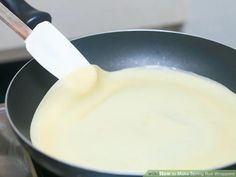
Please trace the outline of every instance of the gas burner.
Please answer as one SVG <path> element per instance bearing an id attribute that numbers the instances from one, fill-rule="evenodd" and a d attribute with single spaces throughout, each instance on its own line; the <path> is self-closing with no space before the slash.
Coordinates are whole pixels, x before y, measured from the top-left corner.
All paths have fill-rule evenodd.
<path id="1" fill-rule="evenodd" d="M 34 169 L 32 165 L 32 161 L 31 161 L 29 156 L 17 140 L 14 134 L 11 129 L 5 113 L 5 109 L 3 104 L 1 104 L 0 107 L 0 145 L 1 143 L 0 150 L 0 176 L 8 177 L 12 177 L 16 176 L 21 177 L 25 177 L 36 176 Z"/>
<path id="2" fill-rule="evenodd" d="M 35 163 L 33 163 L 29 155 L 24 149 L 18 141 L 15 136 L 11 128 L 6 116 L 4 104 L 0 104 L 0 176 L 3 177 L 16 177 L 14 176 L 21 177 L 57 177 Z"/>

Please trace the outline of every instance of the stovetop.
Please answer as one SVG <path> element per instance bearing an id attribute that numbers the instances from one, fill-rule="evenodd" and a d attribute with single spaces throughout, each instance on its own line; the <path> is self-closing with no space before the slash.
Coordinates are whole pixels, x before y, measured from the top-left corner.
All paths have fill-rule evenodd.
<path id="1" fill-rule="evenodd" d="M 17 140 L 12 130 L 11 129 L 5 113 L 5 111 L 4 104 L 0 104 L 0 177 L 35 177 L 37 176 L 31 160 L 29 156 Z"/>
<path id="2" fill-rule="evenodd" d="M 5 108 L 3 103 L 4 101 L 7 88 L 11 80 L 15 74 L 28 60 L 26 59 L 22 61 L 3 64 L 0 64 L 0 177 L 58 177 L 57 175 L 53 174 L 44 168 L 40 165 L 33 161 L 33 163 L 28 153 L 24 149 L 18 141 L 11 128 L 6 115 Z"/>

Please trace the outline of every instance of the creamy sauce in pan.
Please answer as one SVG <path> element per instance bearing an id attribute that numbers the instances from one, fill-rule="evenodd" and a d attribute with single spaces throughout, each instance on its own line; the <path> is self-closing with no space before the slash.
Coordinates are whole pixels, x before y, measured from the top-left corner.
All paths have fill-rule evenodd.
<path id="1" fill-rule="evenodd" d="M 236 158 L 236 95 L 225 87 L 209 79 L 185 72 L 167 69 L 139 68 L 130 69 L 114 72 L 106 72 L 96 68 L 90 67 L 75 72 L 64 79 L 57 82 L 48 92 L 40 104 L 34 116 L 31 127 L 31 137 L 33 145 L 42 151 L 53 157 L 71 164 L 101 170 L 143 173 L 150 169 L 206 169 L 219 167 L 234 162 Z"/>

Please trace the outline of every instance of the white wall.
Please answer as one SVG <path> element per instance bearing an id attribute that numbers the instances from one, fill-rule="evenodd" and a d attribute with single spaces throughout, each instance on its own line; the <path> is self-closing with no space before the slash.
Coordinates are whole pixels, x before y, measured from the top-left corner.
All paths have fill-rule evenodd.
<path id="1" fill-rule="evenodd" d="M 236 49 L 236 1 L 234 0 L 189 0 L 189 5 L 188 12 L 189 10 L 188 18 L 182 30 L 187 33 L 196 35 L 204 37 L 221 43 L 229 46 Z"/>
<path id="2" fill-rule="evenodd" d="M 120 29 L 137 28 L 153 28 L 173 24 L 177 24 L 183 22 L 186 16 L 186 6 L 187 0 L 177 0 L 179 1 L 171 0 L 98 0 L 54 0 L 27 0 L 30 4 L 39 9 L 49 12 L 53 18 L 53 24 L 69 38 L 74 38 L 95 33 Z M 4 24 L 0 23 L 0 61 L 13 59 L 28 55 L 23 48 L 24 44 L 22 40 L 7 27 Z"/>

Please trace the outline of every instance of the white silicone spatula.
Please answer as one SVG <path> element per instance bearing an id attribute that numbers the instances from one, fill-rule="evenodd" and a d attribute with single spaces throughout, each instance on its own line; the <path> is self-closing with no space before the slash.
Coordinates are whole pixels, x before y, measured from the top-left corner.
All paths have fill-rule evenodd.
<path id="1" fill-rule="evenodd" d="M 90 64 L 85 58 L 70 42 L 67 38 L 54 27 L 51 23 L 47 22 L 43 22 L 39 24 L 32 30 L 10 11 L 0 2 L 0 19 L 5 23 L 17 33 L 25 40 L 26 48 L 28 51 L 37 61 L 40 64 L 51 73 L 58 78 L 61 78 L 78 68 L 83 67 Z"/>

